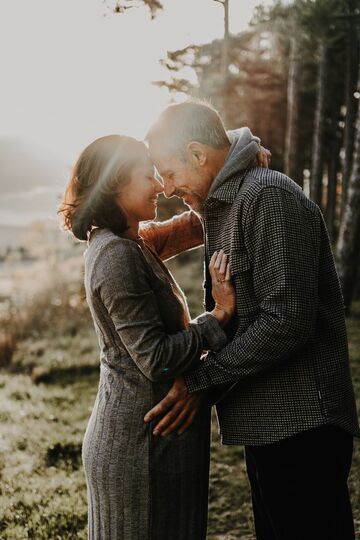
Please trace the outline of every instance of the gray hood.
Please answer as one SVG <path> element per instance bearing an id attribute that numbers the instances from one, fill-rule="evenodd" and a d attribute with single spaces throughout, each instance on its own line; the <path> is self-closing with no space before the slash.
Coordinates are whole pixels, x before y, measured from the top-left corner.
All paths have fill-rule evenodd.
<path id="1" fill-rule="evenodd" d="M 260 139 L 252 134 L 248 127 L 243 127 L 235 130 L 227 131 L 227 134 L 231 143 L 227 158 L 226 159 L 224 165 L 215 178 L 210 188 L 209 195 L 210 195 L 231 177 L 242 172 L 255 160 L 256 156 L 260 149 Z"/>

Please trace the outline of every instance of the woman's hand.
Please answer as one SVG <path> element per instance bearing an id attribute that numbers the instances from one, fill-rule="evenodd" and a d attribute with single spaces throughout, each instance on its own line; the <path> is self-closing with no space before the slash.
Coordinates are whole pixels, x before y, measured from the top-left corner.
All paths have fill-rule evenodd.
<path id="1" fill-rule="evenodd" d="M 272 155 L 270 151 L 264 147 L 260 146 L 260 150 L 256 155 L 257 162 L 259 167 L 267 168 L 269 167 Z"/>
<path id="2" fill-rule="evenodd" d="M 227 256 L 222 249 L 218 252 L 215 251 L 211 258 L 209 265 L 209 269 L 212 280 L 212 295 L 215 302 L 215 308 L 211 313 L 216 317 L 220 325 L 222 326 L 226 325 L 234 313 L 236 305 L 235 300 L 235 290 L 231 281 L 230 268 Z"/>

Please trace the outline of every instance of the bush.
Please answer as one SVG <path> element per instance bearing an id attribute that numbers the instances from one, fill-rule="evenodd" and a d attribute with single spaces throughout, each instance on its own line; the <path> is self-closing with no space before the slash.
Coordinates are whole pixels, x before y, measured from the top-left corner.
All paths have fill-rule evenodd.
<path id="1" fill-rule="evenodd" d="M 70 470 L 76 470 L 82 465 L 81 456 L 82 442 L 58 442 L 48 447 L 46 457 L 46 462 L 47 466 L 53 466 Z"/>
<path id="2" fill-rule="evenodd" d="M 7 331 L 3 332 L 0 336 L 0 368 L 4 368 L 8 367 L 11 363 L 14 353 L 16 349 L 16 338 L 14 333 Z"/>
<path id="3" fill-rule="evenodd" d="M 1 331 L 0 336 L 0 368 L 17 368 L 13 363 L 14 354 L 20 343 L 26 340 L 34 340 L 35 343 L 46 336 L 47 340 L 66 336 L 75 337 L 82 328 L 92 328 L 91 317 L 85 297 L 83 284 L 63 282 L 54 286 L 50 284 L 42 291 L 33 296 L 26 297 L 20 305 L 9 299 L 0 314 Z M 36 353 L 40 358 L 44 353 L 44 349 L 39 349 Z"/>

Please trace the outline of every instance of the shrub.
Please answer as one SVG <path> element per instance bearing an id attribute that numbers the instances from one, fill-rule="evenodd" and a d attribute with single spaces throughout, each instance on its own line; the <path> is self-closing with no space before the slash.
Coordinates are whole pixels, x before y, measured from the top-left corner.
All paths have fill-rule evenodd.
<path id="1" fill-rule="evenodd" d="M 10 331 L 4 331 L 0 336 L 0 368 L 4 368 L 8 367 L 11 363 L 14 353 L 16 349 L 16 337 L 14 333 Z"/>

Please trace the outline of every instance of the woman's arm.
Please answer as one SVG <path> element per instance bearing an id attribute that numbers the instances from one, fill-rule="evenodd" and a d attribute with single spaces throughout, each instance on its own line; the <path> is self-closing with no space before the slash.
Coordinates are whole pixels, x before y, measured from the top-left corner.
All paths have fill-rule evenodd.
<path id="1" fill-rule="evenodd" d="M 197 247 L 203 244 L 203 230 L 201 222 L 196 213 L 192 211 L 187 211 L 168 220 L 161 222 L 152 222 L 141 225 L 139 233 L 147 245 L 152 248 L 162 260 L 166 260 L 182 252 L 192 248 Z"/>
<path id="2" fill-rule="evenodd" d="M 167 334 L 160 314 L 158 300 L 162 290 L 154 290 L 149 279 L 148 266 L 139 246 L 130 240 L 115 239 L 105 245 L 96 263 L 96 271 L 93 284 L 93 294 L 97 295 L 112 320 L 113 332 L 117 333 L 127 351 L 143 374 L 152 381 L 171 379 L 195 366 L 198 362 L 204 347 L 209 345 L 215 351 L 225 345 L 227 339 L 216 318 L 211 313 L 204 313 L 191 322 L 188 329 L 171 334 Z"/>

